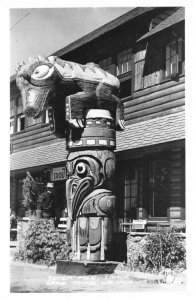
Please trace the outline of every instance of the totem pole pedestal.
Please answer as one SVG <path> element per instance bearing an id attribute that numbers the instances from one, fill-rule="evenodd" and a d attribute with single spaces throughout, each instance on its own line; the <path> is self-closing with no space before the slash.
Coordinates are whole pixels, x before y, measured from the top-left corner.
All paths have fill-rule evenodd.
<path id="1" fill-rule="evenodd" d="M 106 274 L 112 274 L 117 266 L 119 262 L 94 262 L 84 261 L 86 262 L 80 261 L 69 261 L 59 260 L 61 261 L 57 261 L 56 274 L 74 275 L 78 276 L 87 275 Z"/>

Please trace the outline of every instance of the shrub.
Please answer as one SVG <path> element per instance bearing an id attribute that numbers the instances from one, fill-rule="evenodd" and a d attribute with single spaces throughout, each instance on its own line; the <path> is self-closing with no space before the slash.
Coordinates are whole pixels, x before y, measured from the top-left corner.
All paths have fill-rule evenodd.
<path id="1" fill-rule="evenodd" d="M 162 230 L 158 229 L 157 233 L 151 235 L 147 237 L 147 242 L 144 247 L 146 269 L 152 269 L 158 271 L 164 268 L 168 268 L 173 269 L 179 265 L 183 265 L 185 267 L 186 250 L 185 249 L 184 243 L 181 237 L 175 234 L 171 229 L 167 230 L 162 229 Z"/>
<path id="2" fill-rule="evenodd" d="M 66 242 L 59 234 L 55 229 L 53 219 L 41 219 L 39 220 L 31 220 L 29 223 L 29 227 L 25 234 L 23 241 L 17 250 L 14 256 L 15 260 L 21 260 L 32 263 L 41 263 L 45 264 L 49 266 L 55 264 L 58 259 L 69 259 L 69 250 Z"/>
<path id="3" fill-rule="evenodd" d="M 163 230 L 158 229 L 157 232 L 153 233 L 142 238 L 129 236 L 127 243 L 127 266 L 130 270 L 139 271 L 143 271 L 151 272 L 153 271 L 158 272 L 166 268 L 175 269 L 186 269 L 186 257 L 185 242 L 183 238 L 175 234 L 174 230 Z"/>
<path id="4" fill-rule="evenodd" d="M 37 204 L 39 193 L 38 185 L 37 183 L 30 174 L 31 173 L 27 172 L 27 176 L 24 180 L 23 187 L 23 195 L 25 200 L 25 204 L 26 208 L 33 210 L 34 210 L 37 208 Z"/>
<path id="5" fill-rule="evenodd" d="M 45 193 L 40 194 L 39 198 L 39 202 L 41 207 L 42 208 L 46 210 L 48 210 L 52 209 L 54 201 L 54 197 L 53 194 L 47 192 L 43 192 Z"/>
<path id="6" fill-rule="evenodd" d="M 146 242 L 146 235 L 145 237 L 133 236 L 128 236 L 127 245 L 127 267 L 132 271 L 145 271 L 146 268 L 145 263 L 145 257 L 144 246 Z"/>

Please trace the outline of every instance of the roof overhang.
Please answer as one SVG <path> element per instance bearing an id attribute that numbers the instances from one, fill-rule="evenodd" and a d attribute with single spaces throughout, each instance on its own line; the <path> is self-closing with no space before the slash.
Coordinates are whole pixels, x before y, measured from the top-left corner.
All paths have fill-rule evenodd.
<path id="1" fill-rule="evenodd" d="M 116 28 L 128 22 L 133 20 L 133 19 L 146 13 L 151 11 L 158 7 L 136 7 L 123 15 L 104 25 L 86 35 L 54 53 L 52 54 L 60 57 L 71 51 L 75 50 L 75 49 L 80 47 L 107 33 Z"/>
<path id="2" fill-rule="evenodd" d="M 159 32 L 164 30 L 176 24 L 185 20 L 185 9 L 186 8 L 182 7 L 170 16 L 155 27 L 149 32 L 147 33 L 137 40 L 137 42 L 144 41 L 151 37 L 155 35 Z"/>

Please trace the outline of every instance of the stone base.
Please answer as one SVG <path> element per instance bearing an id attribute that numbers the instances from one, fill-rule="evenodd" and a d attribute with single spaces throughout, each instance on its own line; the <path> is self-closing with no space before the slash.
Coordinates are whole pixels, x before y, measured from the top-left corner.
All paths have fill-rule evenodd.
<path id="1" fill-rule="evenodd" d="M 75 261 L 68 261 L 60 260 L 56 262 L 56 274 L 75 275 L 79 276 L 86 275 L 106 274 L 112 274 L 117 266 L 119 262 L 101 262 Z"/>

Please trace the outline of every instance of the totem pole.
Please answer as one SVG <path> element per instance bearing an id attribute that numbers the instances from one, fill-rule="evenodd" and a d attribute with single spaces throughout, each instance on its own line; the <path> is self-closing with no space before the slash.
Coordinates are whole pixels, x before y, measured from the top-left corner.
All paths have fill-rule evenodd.
<path id="1" fill-rule="evenodd" d="M 113 181 L 115 170 L 115 157 L 114 152 L 116 145 L 116 130 L 124 130 L 123 111 L 123 106 L 118 96 L 120 83 L 116 77 L 101 69 L 93 63 L 82 65 L 72 62 L 65 61 L 53 56 L 47 57 L 40 56 L 35 58 L 31 58 L 17 69 L 17 85 L 21 92 L 25 115 L 38 118 L 45 109 L 49 111 L 50 130 L 59 137 L 66 139 L 67 148 L 69 152 L 67 159 L 67 173 L 66 192 L 68 216 L 67 227 L 67 239 L 72 251 L 71 259 L 77 261 L 103 261 L 107 259 L 112 240 L 116 217 L 115 204 L 116 198 L 114 194 Z"/>

